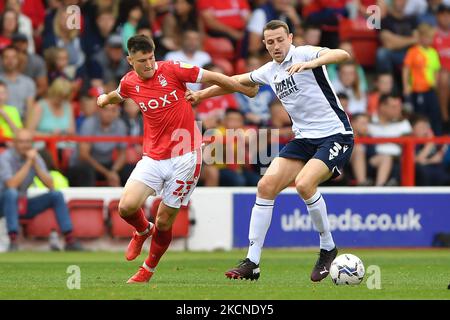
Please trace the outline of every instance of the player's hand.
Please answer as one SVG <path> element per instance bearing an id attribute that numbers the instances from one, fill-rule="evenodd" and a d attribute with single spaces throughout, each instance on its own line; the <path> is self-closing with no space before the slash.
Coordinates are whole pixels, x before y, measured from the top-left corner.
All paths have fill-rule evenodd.
<path id="1" fill-rule="evenodd" d="M 106 94 L 100 94 L 102 95 L 98 96 L 97 101 L 97 105 L 102 108 L 103 107 L 107 105 L 108 103 L 108 95 Z"/>
<path id="2" fill-rule="evenodd" d="M 291 75 L 297 72 L 301 72 L 305 70 L 309 70 L 318 67 L 317 63 L 313 60 L 312 61 L 304 62 L 302 62 L 294 64 L 285 70 L 290 74 L 288 75 Z"/>
<path id="3" fill-rule="evenodd" d="M 199 91 L 193 91 L 188 89 L 185 93 L 185 99 L 193 104 L 200 102 L 200 95 Z"/>
<path id="4" fill-rule="evenodd" d="M 255 85 L 251 86 L 244 86 L 245 92 L 242 92 L 246 95 L 251 98 L 255 97 L 257 94 L 259 90 L 259 85 Z"/>

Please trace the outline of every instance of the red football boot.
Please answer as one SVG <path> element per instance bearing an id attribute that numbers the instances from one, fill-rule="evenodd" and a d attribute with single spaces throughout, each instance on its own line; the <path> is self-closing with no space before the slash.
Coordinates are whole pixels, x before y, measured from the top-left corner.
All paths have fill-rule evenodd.
<path id="1" fill-rule="evenodd" d="M 139 269 L 136 274 L 133 275 L 127 282 L 128 284 L 139 283 L 144 283 L 148 282 L 151 278 L 153 274 L 154 273 L 146 269 L 146 266 L 140 266 Z"/>
<path id="2" fill-rule="evenodd" d="M 143 245 L 146 239 L 152 236 L 155 230 L 155 225 L 151 223 L 150 222 L 150 227 L 149 225 L 150 231 L 143 235 L 138 235 L 136 231 L 133 234 L 133 236 L 127 248 L 126 255 L 126 259 L 129 261 L 133 260 L 140 255 L 142 248 Z"/>

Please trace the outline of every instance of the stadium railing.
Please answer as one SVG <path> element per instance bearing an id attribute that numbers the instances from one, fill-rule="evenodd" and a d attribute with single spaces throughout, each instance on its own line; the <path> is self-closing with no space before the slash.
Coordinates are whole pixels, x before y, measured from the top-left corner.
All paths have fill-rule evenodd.
<path id="1" fill-rule="evenodd" d="M 394 143 L 402 146 L 401 165 L 401 186 L 415 186 L 415 150 L 417 145 L 423 144 L 431 142 L 439 145 L 450 144 L 450 136 L 443 136 L 445 137 L 422 138 L 410 137 L 388 138 L 381 138 L 365 137 L 355 138 L 355 144 L 371 144 Z M 56 168 L 60 165 L 58 156 L 57 145 L 58 143 L 63 141 L 68 142 L 122 142 L 130 144 L 135 143 L 142 143 L 142 137 L 136 136 L 57 136 L 47 137 L 35 137 L 34 141 L 45 141 L 47 149 L 55 162 Z M 10 140 L 5 138 L 0 138 L 0 142 Z"/>

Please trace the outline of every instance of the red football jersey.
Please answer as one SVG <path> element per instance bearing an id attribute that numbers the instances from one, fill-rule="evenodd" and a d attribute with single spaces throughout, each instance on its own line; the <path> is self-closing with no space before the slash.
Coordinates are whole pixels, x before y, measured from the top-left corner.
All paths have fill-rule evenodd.
<path id="1" fill-rule="evenodd" d="M 135 71 L 128 72 L 121 80 L 117 92 L 123 99 L 130 98 L 139 106 L 143 115 L 144 129 L 143 154 L 157 160 L 169 159 L 193 151 L 201 146 L 201 134 L 197 126 L 191 105 L 185 98 L 186 82 L 199 82 L 203 71 L 198 67 L 179 62 L 167 61 L 158 61 L 155 65 L 155 73 L 152 78 L 145 80 L 139 78 Z"/>
<path id="2" fill-rule="evenodd" d="M 438 29 L 436 33 L 435 34 L 433 44 L 434 47 L 437 51 L 439 55 L 441 64 L 444 69 L 446 70 L 450 70 L 450 32 L 446 32 L 442 30 Z"/>

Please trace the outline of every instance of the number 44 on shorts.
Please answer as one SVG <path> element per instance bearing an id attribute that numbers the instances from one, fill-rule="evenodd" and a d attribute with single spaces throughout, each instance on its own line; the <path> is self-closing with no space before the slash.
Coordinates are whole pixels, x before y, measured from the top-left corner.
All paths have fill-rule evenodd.
<path id="1" fill-rule="evenodd" d="M 341 146 L 339 143 L 335 142 L 334 141 L 334 146 L 329 150 L 330 154 L 329 155 L 329 160 L 333 160 L 334 158 L 338 156 L 340 150 L 342 150 L 344 154 L 348 149 L 349 148 L 347 145 Z"/>
<path id="2" fill-rule="evenodd" d="M 194 180 L 183 182 L 185 181 L 180 180 L 176 180 L 176 183 L 180 185 L 178 187 L 173 193 L 173 195 L 180 197 L 181 197 L 181 200 L 190 192 L 191 188 L 194 183 Z"/>

